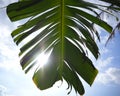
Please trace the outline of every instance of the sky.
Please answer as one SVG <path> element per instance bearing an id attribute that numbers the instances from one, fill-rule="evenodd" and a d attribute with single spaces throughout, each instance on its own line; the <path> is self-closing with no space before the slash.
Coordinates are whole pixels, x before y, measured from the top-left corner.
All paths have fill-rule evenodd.
<path id="1" fill-rule="evenodd" d="M 21 67 L 19 63 L 19 59 L 18 55 L 19 53 L 19 49 L 13 41 L 11 36 L 10 35 L 13 29 L 14 30 L 16 28 L 19 23 L 20 22 L 14 23 L 12 23 L 9 19 L 6 14 L 5 8 L 1 9 L 0 10 L 0 96 L 57 96 L 67 96 L 67 95 L 68 90 L 66 90 L 67 86 L 65 82 L 61 85 L 60 83 L 62 82 L 59 82 L 49 89 L 44 91 L 40 91 L 35 85 L 32 80 L 30 74 L 25 74 Z M 98 43 L 100 50 L 101 55 L 100 56 L 98 60 L 93 59 L 95 67 L 99 70 L 99 74 L 97 76 L 92 86 L 90 87 L 88 84 L 84 83 L 86 92 L 84 95 L 85 96 L 120 96 L 120 51 L 120 34 L 116 32 L 116 34 L 114 38 L 108 42 L 107 46 L 105 46 L 106 40 L 107 42 L 108 35 L 104 30 L 100 29 L 99 29 L 101 36 L 101 41 L 102 42 Z M 0 0 L 0 7 L 3 7 L 11 2 L 17 1 L 15 0 Z M 68 96 L 76 96 L 74 89 Z M 112 19 L 110 21 L 113 26 L 114 24 L 114 19 L 110 18 Z"/>

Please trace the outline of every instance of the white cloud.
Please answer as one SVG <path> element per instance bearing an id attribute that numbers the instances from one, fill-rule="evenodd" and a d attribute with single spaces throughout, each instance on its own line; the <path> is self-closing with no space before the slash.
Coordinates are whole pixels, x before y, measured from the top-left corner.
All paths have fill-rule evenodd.
<path id="1" fill-rule="evenodd" d="M 1 85 L 0 86 L 0 96 L 16 96 L 14 95 L 8 94 L 7 92 L 7 88 L 5 86 Z"/>
<path id="2" fill-rule="evenodd" d="M 6 87 L 5 87 L 1 85 L 0 86 L 0 96 L 5 96 L 6 91 Z"/>
<path id="3" fill-rule="evenodd" d="M 18 1 L 19 0 L 0 0 L 0 5 L 3 7 L 11 3 Z"/>
<path id="4" fill-rule="evenodd" d="M 2 29 L 2 31 L 0 31 L 0 42 L 1 40 L 0 47 L 1 45 L 0 50 L 0 58 L 1 56 L 0 61 L 0 68 L 3 67 L 1 68 L 12 69 L 18 66 L 19 59 L 18 56 L 19 51 L 15 44 L 14 43 L 10 34 L 11 32 L 11 28 L 10 30 L 9 26 L 1 24 L 0 25 L 0 29 Z"/>
<path id="5" fill-rule="evenodd" d="M 104 59 L 106 58 L 102 59 L 100 59 L 97 61 L 97 65 L 98 69 L 101 69 L 106 67 L 111 64 L 111 63 L 114 58 L 115 57 L 107 57 L 109 58 Z"/>
<path id="6" fill-rule="evenodd" d="M 106 54 L 110 52 L 110 50 L 105 47 L 103 47 L 100 51 L 101 54 Z"/>
<path id="7" fill-rule="evenodd" d="M 108 39 L 109 35 L 110 34 L 103 36 L 101 36 L 101 44 L 105 45 Z M 102 34 L 102 33 L 101 32 L 101 34 Z"/>
<path id="8" fill-rule="evenodd" d="M 8 95 L 8 94 L 5 96 L 16 96 L 14 95 Z"/>
<path id="9" fill-rule="evenodd" d="M 0 22 L 1 20 L 0 25 L 0 29 L 3 29 L 1 30 L 0 31 L 0 68 L 3 68 L 9 70 L 18 70 L 16 69 L 20 67 L 18 53 L 19 53 L 19 49 L 18 48 L 13 41 L 12 36 L 11 38 L 11 34 L 12 30 L 14 30 L 16 26 L 16 24 L 11 23 L 8 18 L 6 12 L 5 12 L 6 10 L 1 9 L 0 12 L 1 13 L 0 16 Z M 5 1 L 7 0 L 2 0 L 2 4 L 5 5 L 10 3 L 13 2 L 18 1 L 16 0 L 9 0 Z M 3 18 L 4 16 L 4 20 Z"/>
<path id="10" fill-rule="evenodd" d="M 108 68 L 108 70 L 107 70 L 103 73 L 99 73 L 96 81 L 97 81 L 104 84 L 114 84 L 112 83 L 116 84 L 120 84 L 120 68 L 114 68 L 110 67 L 112 68 Z"/>

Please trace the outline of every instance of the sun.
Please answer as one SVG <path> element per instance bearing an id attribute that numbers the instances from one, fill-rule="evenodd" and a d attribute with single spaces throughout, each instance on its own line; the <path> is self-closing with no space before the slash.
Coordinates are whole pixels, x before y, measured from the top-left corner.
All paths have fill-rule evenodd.
<path id="1" fill-rule="evenodd" d="M 40 69 L 42 67 L 46 64 L 47 64 L 48 60 L 49 57 L 51 52 L 50 52 L 46 54 L 44 52 L 42 53 L 41 54 L 37 56 L 37 63 L 36 63 L 38 67 L 39 65 Z"/>

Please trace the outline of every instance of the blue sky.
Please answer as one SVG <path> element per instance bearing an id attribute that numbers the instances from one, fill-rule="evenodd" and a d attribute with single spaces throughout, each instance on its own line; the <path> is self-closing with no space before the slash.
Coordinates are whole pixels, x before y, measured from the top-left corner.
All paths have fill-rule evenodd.
<path id="1" fill-rule="evenodd" d="M 29 74 L 24 74 L 24 70 L 23 72 L 19 63 L 19 56 L 18 58 L 19 49 L 14 43 L 10 35 L 10 34 L 16 27 L 19 23 L 11 23 L 6 14 L 5 9 L 0 9 L 0 96 L 57 96 L 66 96 L 68 91 L 66 90 L 67 86 L 65 82 L 60 86 L 60 83 L 58 83 L 53 87 L 50 89 L 43 91 L 38 90 L 32 81 L 30 72 Z M 99 72 L 99 73 L 95 81 L 91 87 L 85 83 L 84 82 L 85 86 L 86 92 L 84 96 L 119 96 L 120 94 L 120 50 L 120 34 L 118 33 L 116 33 L 115 37 L 108 43 L 106 47 L 105 48 L 105 43 L 108 37 L 108 34 L 105 33 L 104 30 L 99 29 L 101 33 L 101 43 L 99 43 L 100 50 L 101 54 L 98 60 L 94 60 L 94 65 L 98 68 Z M 15 1 L 17 0 L 0 0 L 0 6 L 4 6 L 10 3 Z M 68 96 L 76 96 L 74 89 L 71 94 Z M 114 23 L 113 19 L 112 18 L 110 22 Z"/>

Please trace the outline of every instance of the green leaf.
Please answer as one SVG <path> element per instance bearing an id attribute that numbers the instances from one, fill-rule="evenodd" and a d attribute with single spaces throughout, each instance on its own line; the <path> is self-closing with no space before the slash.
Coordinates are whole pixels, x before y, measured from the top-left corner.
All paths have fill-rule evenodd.
<path id="1" fill-rule="evenodd" d="M 91 86 L 93 83 L 97 74 L 98 74 L 98 70 L 94 67 L 92 60 L 88 57 L 89 52 L 91 52 L 96 59 L 98 58 L 99 54 L 99 50 L 95 40 L 96 37 L 100 40 L 99 32 L 95 29 L 94 25 L 97 25 L 104 29 L 108 32 L 112 32 L 112 28 L 108 23 L 103 20 L 99 18 L 99 12 L 101 10 L 105 12 L 104 9 L 100 8 L 100 6 L 105 7 L 107 6 L 105 6 L 83 1 L 84 0 L 26 0 L 20 0 L 16 3 L 10 4 L 7 8 L 7 13 L 11 21 L 18 21 L 26 19 L 27 20 L 24 24 L 20 26 L 15 30 L 11 34 L 14 40 L 17 45 L 21 44 L 20 52 L 19 54 L 21 58 L 20 62 L 23 70 L 25 71 L 25 73 L 29 72 L 35 65 L 38 67 L 34 71 L 33 80 L 37 87 L 42 90 L 52 87 L 56 81 L 60 80 L 65 79 L 68 84 L 68 88 L 74 88 L 76 92 L 77 94 L 77 92 L 82 95 L 84 94 L 84 87 L 79 77 L 80 77 L 84 80 Z M 43 67 L 42 68 L 38 66 L 36 64 L 38 55 L 44 52 L 46 53 L 50 51 L 51 49 L 52 51 L 49 58 L 49 62 Z M 27 38 L 29 38 L 29 40 L 23 44 L 21 42 Z M 110 8 L 115 10 L 116 7 L 112 7 Z M 33 34 L 33 38 L 29 37 Z M 99 10 L 97 13 L 96 9 Z"/>
<path id="2" fill-rule="evenodd" d="M 60 59 L 58 58 L 61 58 L 57 56 L 59 56 L 59 52 L 58 52 L 57 48 L 58 47 L 54 48 L 51 54 L 49 62 L 48 63 L 50 64 L 46 64 L 43 68 L 38 69 L 34 74 L 33 79 L 34 82 L 37 86 L 39 88 L 42 90 L 46 89 L 53 86 L 53 85 L 56 81 L 60 80 L 60 78 L 59 74 L 57 70 L 57 68 L 59 64 L 58 60 L 59 62 Z"/>
<path id="3" fill-rule="evenodd" d="M 66 47 L 65 45 L 65 52 L 64 50 L 65 54 L 65 60 L 71 68 L 77 72 L 88 84 L 92 85 L 93 82 L 95 77 L 96 77 L 97 73 L 98 73 L 97 69 L 93 66 L 91 61 L 87 56 L 86 57 L 84 53 L 83 55 L 81 51 L 80 53 L 80 51 L 74 44 L 73 45 L 71 41 L 65 40 L 66 42 L 65 43 Z M 78 59 L 79 58 L 81 59 Z"/>

